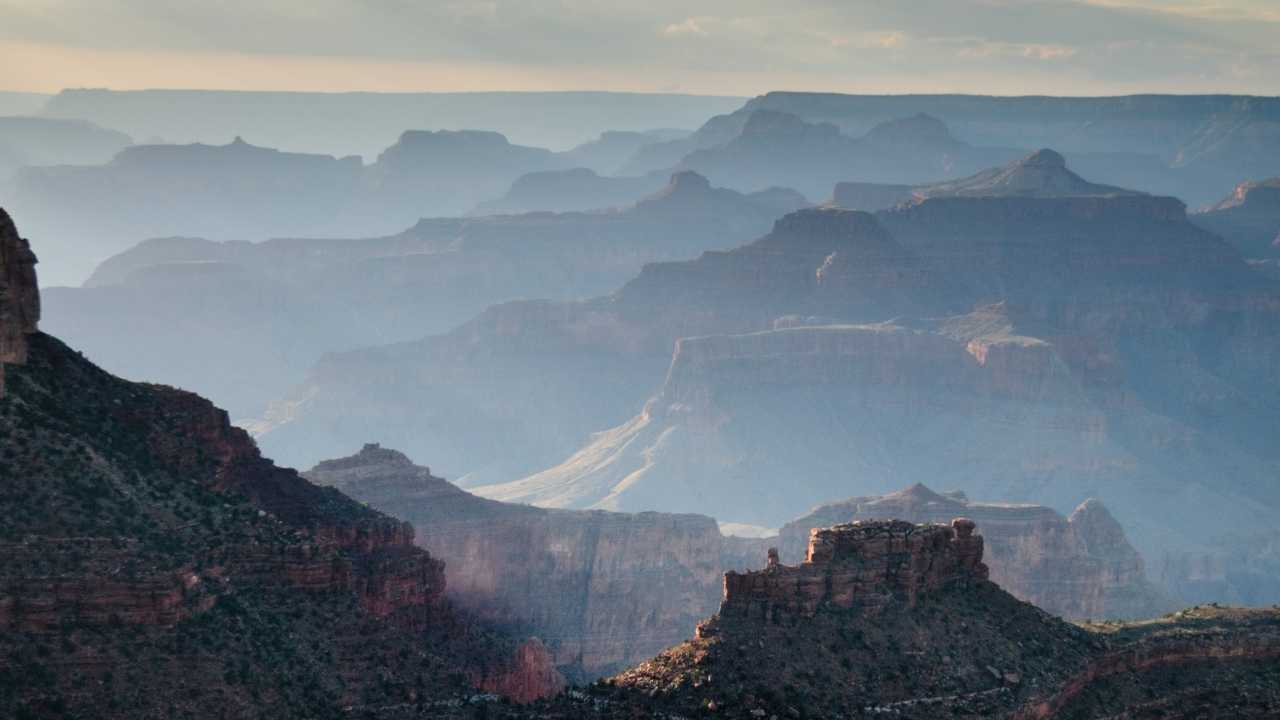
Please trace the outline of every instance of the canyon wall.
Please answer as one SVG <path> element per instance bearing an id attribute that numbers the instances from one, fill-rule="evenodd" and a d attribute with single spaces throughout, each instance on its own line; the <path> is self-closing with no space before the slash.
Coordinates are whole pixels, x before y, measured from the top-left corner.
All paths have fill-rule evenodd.
<path id="1" fill-rule="evenodd" d="M 483 619 L 538 636 L 556 665 L 572 676 L 589 679 L 623 668 L 685 638 L 698 621 L 715 611 L 723 569 L 747 567 L 749 562 L 763 562 L 762 542 L 722 537 L 715 520 L 705 516 L 648 512 L 629 514 L 594 511 L 559 511 L 496 502 L 471 495 L 415 465 L 400 452 L 369 444 L 354 456 L 320 463 L 305 476 L 411 522 L 417 529 L 416 543 L 444 562 L 449 598 Z"/>

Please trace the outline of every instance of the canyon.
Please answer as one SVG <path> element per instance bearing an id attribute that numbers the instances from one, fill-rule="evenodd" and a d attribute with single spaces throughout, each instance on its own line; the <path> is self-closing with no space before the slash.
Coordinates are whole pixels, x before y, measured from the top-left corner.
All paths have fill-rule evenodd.
<path id="1" fill-rule="evenodd" d="M 0 401 L 0 436 L 3 440 L 0 539 L 6 560 L 0 573 L 0 623 L 2 634 L 0 706 L 15 716 L 88 711 L 105 718 L 199 713 L 328 713 L 355 703 L 393 706 L 469 697 L 484 688 L 524 702 L 558 692 L 564 683 L 539 645 L 495 633 L 448 604 L 442 563 L 413 545 L 414 528 L 310 482 L 262 457 L 248 434 L 230 424 L 226 413 L 197 395 L 165 386 L 130 383 L 108 374 L 38 328 L 33 255 L 7 215 L 0 215 L 0 327 L 3 331 L 5 384 Z M 305 639 L 320 635 L 329 641 L 323 646 Z"/>
<path id="2" fill-rule="evenodd" d="M 615 211 L 422 220 L 394 235 L 375 238 L 294 238 L 252 243 L 173 238 L 146 241 L 101 263 L 83 287 L 46 290 L 46 327 L 88 353 L 107 369 L 125 376 L 175 384 L 209 396 L 239 419 L 262 416 L 267 400 L 303 380 L 309 366 L 326 353 L 415 340 L 427 334 L 447 331 L 492 305 L 531 296 L 565 300 L 606 293 L 632 277 L 646 262 L 690 258 L 707 249 L 733 247 L 767 230 L 777 214 L 803 206 L 803 199 L 773 194 L 743 194 L 712 186 L 697 174 L 681 173 L 666 179 L 659 190 Z M 278 458 L 301 465 L 323 458 L 276 454 Z M 169 340 L 180 334 L 188 339 L 182 344 Z"/>
<path id="3" fill-rule="evenodd" d="M 946 524 L 916 524 L 900 521 L 861 521 L 812 530 L 803 563 L 788 566 L 774 561 L 760 571 L 727 574 L 720 612 L 700 625 L 695 637 L 577 697 L 559 700 L 560 718 L 590 706 L 600 717 L 710 713 L 759 717 L 837 713 L 922 718 L 950 715 L 1005 718 L 1093 717 L 1101 713 L 1158 714 L 1169 717 L 1268 717 L 1278 705 L 1276 657 L 1280 657 L 1280 614 L 1274 609 L 1248 611 L 1201 607 L 1140 623 L 1070 625 L 1016 600 L 987 578 L 983 538 L 973 520 L 959 517 Z"/>
<path id="4" fill-rule="evenodd" d="M 863 497 L 827 504 L 785 525 L 777 535 L 737 538 L 706 515 L 559 510 L 495 502 L 468 493 L 413 462 L 401 452 L 370 443 L 350 457 L 324 461 L 303 476 L 413 524 L 416 543 L 444 562 L 448 596 L 460 607 L 500 627 L 540 638 L 564 675 L 584 682 L 617 672 L 685 639 L 699 621 L 714 613 L 720 601 L 724 572 L 763 568 L 768 547 L 777 547 L 782 563 L 804 560 L 811 530 L 858 520 L 894 518 L 912 522 L 938 522 L 962 515 L 973 518 L 987 530 L 986 558 L 992 578 L 1016 596 L 1068 619 L 1153 617 L 1171 606 L 1145 577 L 1143 560 L 1126 540 L 1123 530 L 1100 503 L 1088 500 L 1067 519 L 1042 505 L 970 502 L 960 494 L 939 495 L 920 485 L 881 497 Z"/>
<path id="5" fill-rule="evenodd" d="M 720 519 L 774 527 L 833 497 L 887 492 L 922 478 L 942 477 L 984 498 L 1042 503 L 1066 512 L 1091 496 L 1103 499 L 1147 557 L 1203 547 L 1210 536 L 1179 533 L 1203 512 L 1260 531 L 1268 527 L 1269 475 L 1276 461 L 1269 435 L 1277 412 L 1275 375 L 1263 366 L 1275 355 L 1278 287 L 1221 240 L 1190 223 L 1181 204 L 1170 198 L 1113 193 L 1042 197 L 934 196 L 875 215 L 830 209 L 803 211 L 779 221 L 770 237 L 729 253 L 709 253 L 694 262 L 651 265 L 608 301 L 615 328 L 601 342 L 620 335 L 675 346 L 664 381 L 638 414 L 595 436 L 559 465 L 517 481 L 476 488 L 485 497 L 550 506 L 705 512 L 716 506 Z M 1228 455 L 1237 469 L 1230 480 L 1209 485 L 1210 467 Z"/>

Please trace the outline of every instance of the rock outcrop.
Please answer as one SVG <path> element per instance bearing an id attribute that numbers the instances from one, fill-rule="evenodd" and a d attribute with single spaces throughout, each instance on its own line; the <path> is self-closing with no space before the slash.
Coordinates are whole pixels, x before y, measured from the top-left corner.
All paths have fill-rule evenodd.
<path id="1" fill-rule="evenodd" d="M 27 241 L 20 236 L 12 219 L 0 208 L 0 397 L 4 396 L 4 364 L 24 364 L 27 354 L 27 337 L 37 331 L 40 317 L 40 300 L 35 271 L 36 258 Z"/>
<path id="2" fill-rule="evenodd" d="M 1011 503 L 987 503 L 968 500 L 963 493 L 940 494 L 918 484 L 888 495 L 861 497 L 820 505 L 810 513 L 783 526 L 776 540 L 784 563 L 797 563 L 804 558 L 811 530 L 840 523 L 879 518 L 894 518 L 916 523 L 939 523 L 958 516 L 968 517 L 982 527 L 991 579 L 1017 597 L 1056 615 L 1070 619 L 1109 618 L 1135 619 L 1153 617 L 1169 609 L 1170 602 L 1147 578 L 1145 562 L 1129 542 L 1122 528 L 1098 499 L 1088 499 L 1066 517 L 1045 506 Z"/>
<path id="3" fill-rule="evenodd" d="M 839 608 L 873 615 L 882 612 L 892 603 L 914 607 L 921 596 L 988 578 L 988 568 L 983 563 L 983 537 L 974 533 L 974 522 L 966 518 L 957 518 L 949 525 L 919 525 L 899 520 L 857 522 L 812 530 L 804 562 L 790 568 L 771 561 L 764 570 L 742 573 L 726 573 L 720 617 L 754 618 L 773 623 L 792 624 L 799 618 L 811 618 L 822 608 Z M 699 626 L 699 638 L 714 636 L 714 626 Z"/>

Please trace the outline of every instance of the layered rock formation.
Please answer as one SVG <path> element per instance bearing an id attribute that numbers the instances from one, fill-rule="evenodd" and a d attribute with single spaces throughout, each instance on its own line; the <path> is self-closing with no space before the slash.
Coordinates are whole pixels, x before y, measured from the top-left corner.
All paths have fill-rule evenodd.
<path id="1" fill-rule="evenodd" d="M 282 239 L 253 243 L 177 238 L 148 241 L 101 264 L 84 289 L 57 288 L 47 294 L 47 328 L 81 347 L 113 372 L 186 386 L 211 396 L 239 418 L 261 416 L 266 402 L 303 379 L 307 368 L 325 353 L 418 339 L 425 334 L 449 330 L 492 304 L 528 296 L 565 300 L 608 292 L 635 275 L 645 262 L 695 257 L 702 250 L 731 247 L 765 232 L 776 217 L 804 203 L 802 198 L 779 197 L 779 193 L 745 195 L 710 186 L 697 175 L 678 175 L 656 193 L 627 208 L 611 212 L 427 219 L 394 236 L 362 239 Z M 275 449 L 276 457 L 310 465 L 328 453 L 326 446 L 297 455 Z M 458 468 L 443 453 L 439 462 L 452 471 Z M 171 341 L 178 333 L 187 338 L 182 344 Z"/>
<path id="2" fill-rule="evenodd" d="M 742 574 L 730 572 L 724 576 L 724 595 L 719 618 L 752 619 L 786 625 L 816 615 L 819 609 L 836 608 L 872 615 L 880 613 L 895 603 L 915 607 L 922 596 L 986 579 L 989 571 L 983 563 L 983 537 L 973 535 L 975 524 L 967 518 L 956 518 L 949 527 L 938 525 L 920 525 L 898 520 L 854 523 L 812 530 L 804 562 L 797 566 L 780 565 L 774 557 L 764 570 Z M 699 627 L 698 638 L 715 636 L 715 623 Z"/>
<path id="3" fill-rule="evenodd" d="M 1010 503 L 987 503 L 970 501 L 961 493 L 940 494 L 920 484 L 883 496 L 860 497 L 822 505 L 810 513 L 783 526 L 776 541 L 784 563 L 797 563 L 805 557 L 811 529 L 842 523 L 879 518 L 894 518 L 916 523 L 939 523 L 962 515 L 981 525 L 986 541 L 986 560 L 993 580 L 1014 595 L 1056 615 L 1070 619 L 1154 617 L 1168 609 L 1169 602 L 1148 580 L 1144 561 L 1125 536 L 1124 531 L 1099 500 L 1089 498 L 1066 517 L 1045 506 Z"/>
<path id="4" fill-rule="evenodd" d="M 262 713 L 314 717 L 358 704 L 373 708 L 461 700 L 480 687 L 509 689 L 522 700 L 557 692 L 562 684 L 550 664 L 451 608 L 444 598 L 443 564 L 413 545 L 413 527 L 357 504 L 335 490 L 318 487 L 262 457 L 247 433 L 229 424 L 227 414 L 200 397 L 173 388 L 132 383 L 110 376 L 53 338 L 19 323 L 26 339 L 25 362 L 8 366 L 7 388 L 0 400 L 0 475 L 6 482 L 0 497 L 0 628 L 0 657 L 8 682 L 0 684 L 0 707 L 15 717 L 88 712 L 104 717 Z M 33 258 L 6 222 L 0 277 L 30 280 Z M 33 320 L 34 286 L 17 285 L 0 294 L 0 318 Z"/>
<path id="5" fill-rule="evenodd" d="M 438 451 L 463 484 L 496 499 L 569 508 L 715 513 L 723 521 L 775 527 L 834 497 L 885 493 L 925 478 L 962 486 L 981 497 L 1044 504 L 1066 514 L 1090 496 L 1102 496 L 1145 557 L 1204 549 L 1209 538 L 1231 526 L 1263 531 L 1280 501 L 1273 488 L 1280 409 L 1274 367 L 1280 356 L 1280 288 L 1220 239 L 1187 221 L 1184 206 L 1174 198 L 1112 193 L 933 197 L 876 215 L 835 209 L 807 210 L 782 218 L 767 237 L 731 252 L 709 252 L 694 261 L 651 264 L 613 296 L 577 303 L 516 303 L 494 308 L 449 336 L 331 359 L 294 398 L 291 433 L 304 438 L 339 427 L 382 435 L 416 453 Z M 578 437 L 577 451 L 522 479 L 500 478 L 491 442 L 463 451 L 461 424 L 479 416 L 477 426 L 502 427 L 522 457 Z M 1046 154 L 1024 169 L 1039 182 L 1011 186 L 1053 189 L 1066 169 Z M 422 410 L 447 405 L 449 422 L 416 420 Z M 484 456 L 487 471 L 468 476 L 464 454 Z M 461 412 L 455 398 L 471 393 L 477 399 Z M 458 439 L 427 448 L 443 432 Z"/>
<path id="6" fill-rule="evenodd" d="M 555 664 L 572 677 L 589 680 L 617 671 L 684 639 L 699 620 L 716 610 L 723 570 L 760 562 L 761 544 L 722 536 L 714 520 L 704 516 L 651 513 L 627 514 L 552 510 L 494 502 L 471 495 L 413 463 L 401 453 L 368 444 L 355 456 L 322 462 L 304 475 L 317 484 L 334 487 L 358 500 L 411 522 L 418 529 L 416 543 L 444 562 L 449 596 L 461 607 L 486 620 L 539 636 Z"/>
<path id="7" fill-rule="evenodd" d="M 1229 196 L 1218 203 L 1192 216 L 1192 221 L 1219 235 L 1231 243 L 1246 257 L 1261 259 L 1268 258 L 1280 258 L 1280 177 L 1265 180 L 1240 183 Z"/>
<path id="8" fill-rule="evenodd" d="M 1264 367 L 1275 355 L 1279 290 L 1223 242 L 1188 222 L 1181 204 L 1172 198 L 1111 195 L 1056 197 L 939 197 L 863 219 L 860 247 L 880 250 L 855 256 L 849 282 L 829 297 L 817 292 L 840 267 L 840 252 L 817 227 L 833 227 L 839 211 L 804 212 L 781 221 L 773 237 L 735 253 L 711 254 L 695 262 L 651 266 L 613 299 L 619 317 L 681 337 L 665 383 L 637 416 L 596 437 L 562 464 L 517 482 L 479 490 L 488 497 L 566 507 L 716 512 L 724 519 L 773 527 L 816 503 L 851 492 L 886 492 L 916 479 L 942 477 L 989 497 L 1038 502 L 1066 511 L 1102 492 L 1145 554 L 1159 558 L 1171 546 L 1201 547 L 1207 536 L 1181 532 L 1211 503 L 1215 515 L 1261 529 L 1274 498 L 1266 481 L 1274 464 L 1275 379 Z M 1225 456 L 1236 469 L 1228 486 L 1204 484 Z M 937 320 L 970 302 L 979 308 Z"/>

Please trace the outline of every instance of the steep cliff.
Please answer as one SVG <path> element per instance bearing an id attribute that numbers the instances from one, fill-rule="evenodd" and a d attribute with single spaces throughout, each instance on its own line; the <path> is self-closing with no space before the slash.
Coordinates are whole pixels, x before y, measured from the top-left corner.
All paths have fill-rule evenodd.
<path id="1" fill-rule="evenodd" d="M 413 463 L 401 453 L 368 444 L 355 456 L 322 462 L 304 475 L 315 483 L 333 487 L 370 506 L 409 521 L 417 528 L 416 543 L 444 562 L 449 596 L 457 605 L 486 620 L 538 636 L 563 672 L 579 679 L 592 679 L 617 671 L 684 639 L 698 621 L 714 611 L 719 596 L 722 571 L 760 560 L 763 545 L 722 537 L 714 520 L 705 516 L 652 513 L 628 514 L 580 511 L 558 511 L 495 502 L 471 495 Z M 740 545 L 750 545 L 749 561 Z"/>
<path id="2" fill-rule="evenodd" d="M 535 673 L 538 658 L 451 608 L 445 598 L 443 565 L 413 545 L 413 527 L 361 506 L 335 490 L 320 488 L 263 458 L 248 435 L 228 422 L 227 414 L 200 397 L 170 387 L 132 383 L 113 377 L 47 334 L 26 332 L 26 361 L 8 366 L 7 390 L 0 400 L 0 478 L 0 553 L 0 659 L 0 707 L 17 716 L 89 712 L 102 717 L 158 717 L 179 714 L 313 717 L 356 704 L 375 707 L 464 699 L 478 687 L 510 688 L 523 700 L 557 691 L 560 683 L 550 665 Z M 0 277 L 29 277 L 31 255 L 4 253 Z M 34 319 L 30 306 L 15 308 L 5 293 L 0 317 Z"/>

